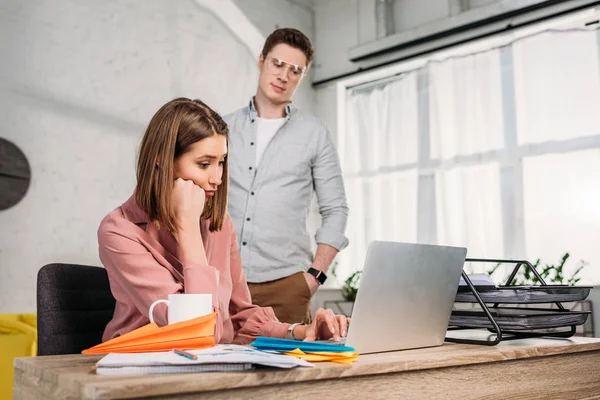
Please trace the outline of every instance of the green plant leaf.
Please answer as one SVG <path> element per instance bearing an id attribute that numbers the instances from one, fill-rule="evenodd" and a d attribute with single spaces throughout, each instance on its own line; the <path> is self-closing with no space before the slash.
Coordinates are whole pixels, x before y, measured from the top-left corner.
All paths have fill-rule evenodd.
<path id="1" fill-rule="evenodd" d="M 355 300 L 359 285 L 362 272 L 362 270 L 359 270 L 350 275 L 344 282 L 344 286 L 342 288 L 342 295 L 345 300 L 349 301 L 353 301 Z"/>
<path id="2" fill-rule="evenodd" d="M 565 275 L 565 266 L 570 257 L 570 253 L 566 252 L 561 258 L 559 263 L 557 265 L 551 264 L 544 264 L 544 267 L 540 267 L 541 259 L 537 259 L 533 266 L 542 278 L 547 284 L 563 284 L 574 285 L 582 279 L 577 276 L 588 263 L 583 260 L 580 260 L 580 266 L 567 278 Z M 508 285 L 534 285 L 541 282 L 539 281 L 531 269 L 526 265 L 521 265 L 517 273 L 512 281 Z M 497 271 L 497 270 L 501 264 L 499 263 L 494 266 L 488 273 L 490 275 Z"/>

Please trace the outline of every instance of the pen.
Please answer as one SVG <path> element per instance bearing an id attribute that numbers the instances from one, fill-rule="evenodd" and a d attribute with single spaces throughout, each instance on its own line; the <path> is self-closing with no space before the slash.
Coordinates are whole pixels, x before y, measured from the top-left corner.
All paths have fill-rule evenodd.
<path id="1" fill-rule="evenodd" d="M 182 350 L 174 349 L 173 348 L 173 352 L 178 355 L 182 356 L 191 360 L 197 360 L 197 356 L 193 354 Z"/>

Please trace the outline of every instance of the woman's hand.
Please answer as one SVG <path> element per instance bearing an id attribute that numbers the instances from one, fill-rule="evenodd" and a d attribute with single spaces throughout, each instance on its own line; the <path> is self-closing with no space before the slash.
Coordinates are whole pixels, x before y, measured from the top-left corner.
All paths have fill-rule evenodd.
<path id="1" fill-rule="evenodd" d="M 200 219 L 205 203 L 205 193 L 203 189 L 196 185 L 191 181 L 178 178 L 174 183 L 172 194 L 172 207 L 178 229 L 173 234 L 180 246 L 178 255 L 182 261 L 188 261 L 203 265 L 207 265 L 208 263 L 202 240 L 200 229 Z"/>
<path id="2" fill-rule="evenodd" d="M 309 325 L 303 326 L 304 330 L 303 334 L 296 336 L 294 336 L 305 341 L 326 340 L 332 338 L 336 341 L 339 341 L 341 337 L 346 337 L 348 326 L 350 322 L 350 318 L 348 318 L 343 315 L 335 315 L 331 309 L 324 310 L 326 309 L 319 308 L 315 314 L 312 323 Z"/>
<path id="3" fill-rule="evenodd" d="M 175 180 L 172 195 L 172 206 L 178 227 L 178 231 L 194 231 L 199 229 L 199 225 L 200 217 L 203 211 L 205 203 L 205 194 L 204 190 L 189 180 L 185 180 L 179 178 Z"/>

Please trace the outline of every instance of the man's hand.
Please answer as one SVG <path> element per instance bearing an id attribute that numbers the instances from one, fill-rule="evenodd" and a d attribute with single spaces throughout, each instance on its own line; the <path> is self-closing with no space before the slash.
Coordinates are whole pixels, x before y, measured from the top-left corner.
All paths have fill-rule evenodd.
<path id="1" fill-rule="evenodd" d="M 311 296 L 316 292 L 319 286 L 319 283 L 314 276 L 306 272 L 303 273 L 303 274 L 308 286 L 310 290 Z"/>

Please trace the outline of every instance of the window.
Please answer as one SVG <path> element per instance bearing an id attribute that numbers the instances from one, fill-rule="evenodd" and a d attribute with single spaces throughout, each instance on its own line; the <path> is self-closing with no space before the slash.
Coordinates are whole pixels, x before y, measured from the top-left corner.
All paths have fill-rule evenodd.
<path id="1" fill-rule="evenodd" d="M 350 246 L 338 255 L 338 276 L 341 281 L 363 265 L 368 243 L 376 239 L 466 246 L 470 257 L 521 257 L 548 262 L 558 261 L 564 252 L 569 251 L 575 260 L 581 259 L 600 264 L 600 250 L 595 244 L 600 234 L 600 137 L 600 71 L 599 34 L 579 23 L 577 28 L 564 28 L 564 22 L 556 21 L 561 30 L 528 31 L 493 38 L 459 49 L 391 67 L 386 78 L 369 83 L 342 82 L 346 95 L 342 114 L 344 130 L 338 140 L 350 209 L 348 232 Z M 588 283 L 600 280 L 600 269 L 589 267 L 582 275 Z M 471 266 L 479 272 L 490 265 Z"/>

